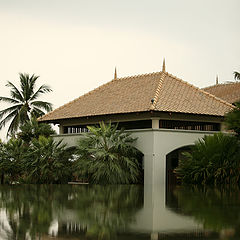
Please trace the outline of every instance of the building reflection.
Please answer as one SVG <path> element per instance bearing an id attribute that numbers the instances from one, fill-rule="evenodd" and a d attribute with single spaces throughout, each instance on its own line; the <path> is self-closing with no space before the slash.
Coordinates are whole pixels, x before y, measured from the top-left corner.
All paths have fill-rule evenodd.
<path id="1" fill-rule="evenodd" d="M 226 188 L 216 189 L 189 187 L 172 187 L 167 189 L 163 186 L 128 186 L 93 186 L 33 185 L 27 186 L 0 186 L 0 239 L 19 239 L 23 240 L 36 239 L 72 239 L 92 239 L 141 240 L 150 239 L 154 240 L 163 239 L 236 239 L 240 234 L 240 194 L 239 189 Z"/>

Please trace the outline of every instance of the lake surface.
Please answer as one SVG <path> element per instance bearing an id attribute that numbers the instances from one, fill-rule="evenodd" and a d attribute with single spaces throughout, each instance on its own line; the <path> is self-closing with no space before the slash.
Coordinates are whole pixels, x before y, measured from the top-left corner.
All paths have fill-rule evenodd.
<path id="1" fill-rule="evenodd" d="M 194 239 L 240 239 L 240 192 L 238 188 L 218 188 L 177 187 L 165 190 L 163 186 L 140 186 L 136 185 L 126 186 L 94 186 L 72 185 L 26 185 L 22 186 L 0 186 L 0 240 L 11 239 L 17 240 L 32 239 L 38 239 L 45 240 L 49 239 L 92 240 L 100 239 L 121 240 L 169 239 L 173 240 Z"/>

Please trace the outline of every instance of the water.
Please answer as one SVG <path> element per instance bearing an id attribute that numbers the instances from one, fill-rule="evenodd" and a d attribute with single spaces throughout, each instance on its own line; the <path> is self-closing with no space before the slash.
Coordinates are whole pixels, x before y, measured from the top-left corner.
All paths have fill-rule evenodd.
<path id="1" fill-rule="evenodd" d="M 49 239 L 90 240 L 102 239 L 117 240 L 173 239 L 177 240 L 190 239 L 240 239 L 240 189 L 226 187 L 221 189 L 189 187 L 178 187 L 166 190 L 163 186 L 122 186 L 93 186 L 71 185 L 27 185 L 23 186 L 0 186 L 0 240 L 11 239 L 17 240 L 32 239 L 38 239 L 45 240 Z"/>

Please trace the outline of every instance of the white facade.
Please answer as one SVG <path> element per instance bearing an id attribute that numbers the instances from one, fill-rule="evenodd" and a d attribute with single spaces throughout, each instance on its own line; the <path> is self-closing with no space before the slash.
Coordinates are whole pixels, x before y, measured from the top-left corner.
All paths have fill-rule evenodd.
<path id="1" fill-rule="evenodd" d="M 214 132 L 193 131 L 189 130 L 151 129 L 145 130 L 139 130 L 131 131 L 134 137 L 137 137 L 136 147 L 143 152 L 144 156 L 144 185 L 150 185 L 148 184 L 159 185 L 165 185 L 166 175 L 166 158 L 167 154 L 179 148 L 192 145 L 199 139 L 207 135 L 214 134 Z"/>
<path id="2" fill-rule="evenodd" d="M 138 138 L 135 145 L 144 155 L 144 185 L 166 185 L 166 158 L 167 154 L 179 148 L 186 146 L 192 145 L 200 138 L 206 135 L 214 134 L 214 132 L 195 131 L 187 130 L 160 129 L 159 129 L 144 129 L 140 130 L 131 130 L 132 136 Z M 62 135 L 56 135 L 54 140 L 59 140 L 61 139 L 70 146 L 75 146 L 79 138 L 81 138 L 82 134 L 64 134 Z"/>

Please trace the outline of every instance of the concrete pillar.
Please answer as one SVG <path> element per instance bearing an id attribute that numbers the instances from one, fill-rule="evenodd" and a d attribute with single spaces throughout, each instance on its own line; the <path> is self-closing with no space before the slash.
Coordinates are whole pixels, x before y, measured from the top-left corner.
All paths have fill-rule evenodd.
<path id="1" fill-rule="evenodd" d="M 59 127 L 59 134 L 64 134 L 64 129 L 63 125 L 60 124 Z"/>
<path id="2" fill-rule="evenodd" d="M 155 129 L 159 129 L 159 118 L 152 118 L 152 128 Z"/>
<path id="3" fill-rule="evenodd" d="M 226 132 L 227 131 L 227 127 L 225 123 L 223 122 L 221 122 L 220 125 L 220 131 L 222 132 Z"/>
<path id="4" fill-rule="evenodd" d="M 158 233 L 151 233 L 151 240 L 158 240 Z"/>

